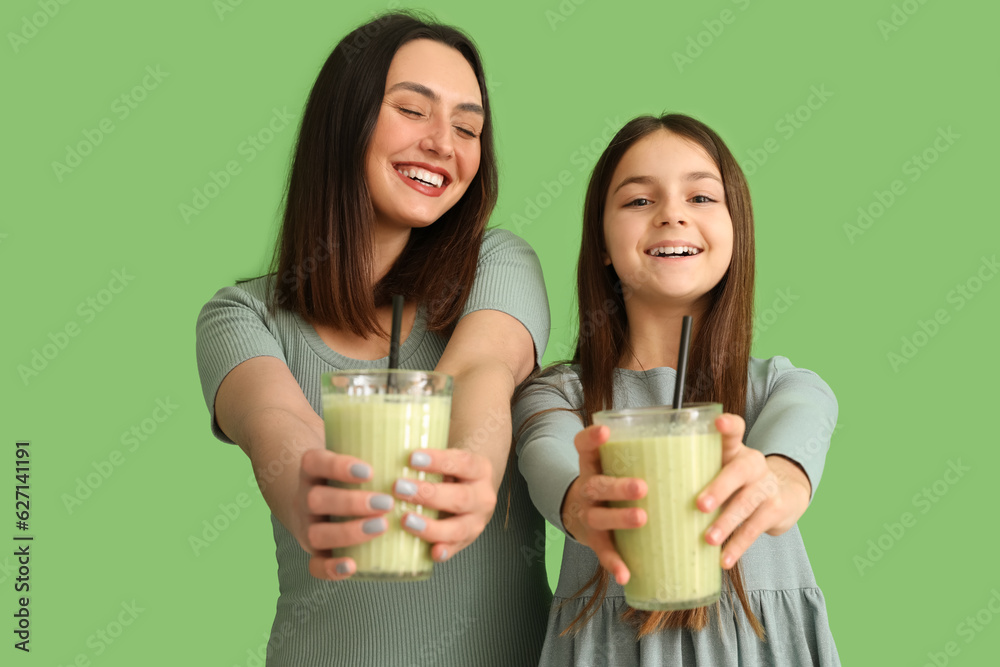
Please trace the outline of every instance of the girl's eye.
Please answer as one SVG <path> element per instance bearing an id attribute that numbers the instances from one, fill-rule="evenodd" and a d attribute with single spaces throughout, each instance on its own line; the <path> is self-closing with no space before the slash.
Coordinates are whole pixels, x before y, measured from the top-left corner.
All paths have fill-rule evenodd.
<path id="1" fill-rule="evenodd" d="M 697 195 L 692 198 L 693 203 L 710 203 L 716 201 L 708 196 L 702 195 Z"/>
<path id="2" fill-rule="evenodd" d="M 648 206 L 651 203 L 648 199 L 639 197 L 627 203 L 625 207 L 634 207 L 636 208 Z"/>

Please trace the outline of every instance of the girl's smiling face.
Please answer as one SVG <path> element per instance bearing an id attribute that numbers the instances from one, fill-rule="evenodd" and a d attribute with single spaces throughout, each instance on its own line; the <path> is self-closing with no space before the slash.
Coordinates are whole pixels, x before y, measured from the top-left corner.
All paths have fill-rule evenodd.
<path id="1" fill-rule="evenodd" d="M 460 200 L 477 174 L 481 156 L 480 135 L 483 129 L 484 114 L 478 80 L 467 60 L 458 50 L 429 39 L 417 39 L 403 45 L 393 57 L 386 80 L 385 95 L 367 154 L 366 179 L 378 223 L 394 227 L 414 228 L 431 224 Z"/>
<path id="2" fill-rule="evenodd" d="M 605 201 L 603 223 L 606 265 L 613 266 L 628 296 L 660 305 L 674 305 L 689 309 L 700 302 L 725 276 L 733 254 L 733 225 L 726 202 L 721 172 L 708 153 L 697 143 L 663 129 L 645 137 L 629 148 L 615 169 Z"/>

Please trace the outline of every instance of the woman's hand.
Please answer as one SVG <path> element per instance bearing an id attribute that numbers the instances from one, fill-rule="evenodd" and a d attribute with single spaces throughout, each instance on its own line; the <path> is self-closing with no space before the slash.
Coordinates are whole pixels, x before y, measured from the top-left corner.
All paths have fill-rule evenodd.
<path id="1" fill-rule="evenodd" d="M 579 456 L 580 476 L 570 485 L 563 502 L 562 513 L 563 523 L 572 537 L 594 551 L 601 565 L 612 574 L 619 584 L 624 585 L 630 579 L 630 572 L 615 547 L 611 530 L 642 527 L 647 521 L 646 512 L 639 508 L 611 508 L 606 506 L 607 501 L 618 500 L 633 500 L 645 497 L 647 490 L 646 482 L 642 479 L 607 476 L 603 474 L 599 453 L 599 447 L 608 440 L 611 431 L 605 426 L 592 425 L 577 433 L 574 440 Z"/>
<path id="2" fill-rule="evenodd" d="M 722 553 L 722 567 L 729 570 L 756 539 L 765 532 L 773 536 L 780 535 L 794 525 L 808 506 L 811 488 L 805 473 L 792 461 L 778 456 L 766 457 L 759 451 L 745 446 L 742 442 L 745 426 L 744 420 L 737 415 L 725 414 L 716 419 L 716 426 L 722 437 L 723 453 L 721 470 L 697 498 L 697 507 L 706 513 L 722 506 L 721 514 L 706 531 L 706 542 L 717 546 L 732 536 Z"/>
<path id="3" fill-rule="evenodd" d="M 415 513 L 406 513 L 402 519 L 403 528 L 412 534 L 432 543 L 432 559 L 438 562 L 446 561 L 473 542 L 483 531 L 492 517 L 497 500 L 492 481 L 492 465 L 485 456 L 463 449 L 427 450 L 416 451 L 411 455 L 409 468 L 444 475 L 444 482 L 437 483 L 401 478 L 395 483 L 394 492 L 397 499 L 448 513 L 445 517 L 435 519 Z"/>
<path id="4" fill-rule="evenodd" d="M 328 480 L 357 484 L 370 480 L 373 470 L 369 464 L 353 457 L 334 453 L 325 449 L 310 449 L 302 455 L 299 485 L 294 502 L 301 523 L 297 535 L 300 545 L 310 554 L 309 571 L 313 576 L 321 579 L 338 580 L 347 578 L 357 570 L 352 558 L 333 558 L 330 552 L 332 548 L 348 546 L 370 541 L 386 531 L 388 519 L 383 516 L 394 506 L 394 499 L 389 495 L 369 491 L 342 489 L 326 485 Z M 357 517 L 350 521 L 334 522 L 326 520 L 328 516 Z"/>

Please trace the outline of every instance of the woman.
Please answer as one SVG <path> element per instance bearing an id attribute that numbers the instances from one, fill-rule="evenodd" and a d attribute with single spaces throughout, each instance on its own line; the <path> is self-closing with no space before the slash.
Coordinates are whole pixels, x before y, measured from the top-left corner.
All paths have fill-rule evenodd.
<path id="1" fill-rule="evenodd" d="M 497 197 L 497 176 L 489 101 L 480 57 L 471 41 L 456 29 L 398 12 L 380 17 L 345 36 L 324 65 L 307 102 L 296 147 L 273 274 L 220 290 L 202 311 L 198 323 L 198 363 L 214 434 L 247 452 L 272 513 L 281 593 L 268 648 L 268 665 L 392 665 L 405 663 L 536 665 L 540 650 L 549 598 L 542 559 L 523 559 L 521 549 L 544 533 L 542 519 L 532 510 L 524 484 L 513 474 L 508 522 L 492 513 L 507 466 L 511 432 L 509 402 L 515 386 L 535 368 L 548 338 L 548 310 L 540 268 L 530 246 L 506 231 L 483 232 Z M 382 516 L 394 498 L 329 487 L 326 481 L 357 482 L 369 475 L 369 463 L 324 450 L 319 375 L 332 370 L 387 367 L 392 293 L 405 295 L 399 367 L 437 370 L 455 376 L 449 450 L 430 452 L 429 472 L 445 472 L 451 481 L 419 488 L 424 505 L 448 513 L 409 531 L 431 542 L 437 568 L 429 581 L 403 584 L 350 581 L 355 565 L 350 558 L 332 559 L 329 549 L 374 539 L 387 527 Z M 354 518 L 336 524 L 324 520 L 330 515 Z"/>

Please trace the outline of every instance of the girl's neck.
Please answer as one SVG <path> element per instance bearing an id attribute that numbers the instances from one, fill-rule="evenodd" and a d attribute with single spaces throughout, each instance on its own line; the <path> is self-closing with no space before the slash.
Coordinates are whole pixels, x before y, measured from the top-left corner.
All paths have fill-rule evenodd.
<path id="1" fill-rule="evenodd" d="M 707 305 L 702 302 L 671 306 L 650 304 L 633 299 L 626 299 L 625 308 L 628 321 L 628 345 L 629 349 L 619 362 L 619 367 L 634 370 L 644 370 L 661 367 L 677 368 L 683 316 L 688 315 L 693 317 L 691 340 L 695 340 L 703 315 L 708 312 Z"/>

